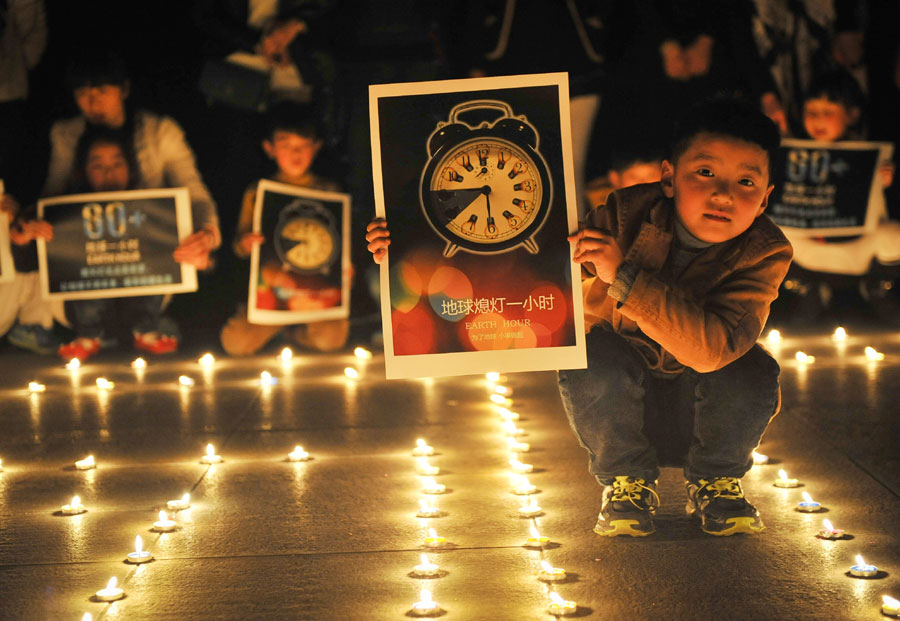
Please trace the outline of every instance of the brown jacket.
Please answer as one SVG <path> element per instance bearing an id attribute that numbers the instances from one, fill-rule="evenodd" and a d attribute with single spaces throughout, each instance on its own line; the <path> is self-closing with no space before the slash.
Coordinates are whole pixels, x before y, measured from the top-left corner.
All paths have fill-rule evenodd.
<path id="1" fill-rule="evenodd" d="M 664 196 L 658 183 L 635 186 L 614 192 L 603 205 L 588 213 L 586 225 L 606 229 L 613 234 L 627 261 L 640 267 L 625 303 L 621 304 L 607 294 L 609 286 L 594 275 L 592 268 L 584 269 L 582 282 L 586 331 L 595 325 L 605 323 L 632 343 L 647 361 L 651 369 L 667 373 L 679 373 L 686 366 L 702 373 L 718 370 L 745 354 L 756 342 L 768 317 L 769 308 L 788 269 L 793 250 L 778 227 L 765 215 L 758 217 L 747 231 L 735 238 L 709 247 L 700 252 L 677 279 L 670 283 L 661 273 L 673 243 L 675 214 L 673 202 Z"/>

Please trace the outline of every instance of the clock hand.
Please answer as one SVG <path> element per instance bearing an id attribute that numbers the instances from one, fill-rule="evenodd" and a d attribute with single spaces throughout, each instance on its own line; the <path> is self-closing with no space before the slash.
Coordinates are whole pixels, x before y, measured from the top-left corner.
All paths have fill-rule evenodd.
<path id="1" fill-rule="evenodd" d="M 430 191 L 433 208 L 448 222 L 454 219 L 483 193 L 483 188 L 464 188 L 462 189 Z"/>

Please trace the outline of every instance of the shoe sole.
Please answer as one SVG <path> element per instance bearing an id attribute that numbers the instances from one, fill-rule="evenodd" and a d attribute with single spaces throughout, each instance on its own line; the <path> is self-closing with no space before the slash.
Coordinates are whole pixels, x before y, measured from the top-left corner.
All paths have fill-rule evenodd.
<path id="1" fill-rule="evenodd" d="M 696 517 L 701 520 L 701 530 L 706 533 L 715 536 L 729 536 L 737 534 L 756 534 L 764 531 L 766 527 L 759 518 L 745 516 L 729 518 L 725 520 L 725 524 L 718 530 L 711 529 L 700 517 L 696 509 L 689 503 L 686 507 L 686 512 L 689 517 Z"/>
<path id="2" fill-rule="evenodd" d="M 609 528 L 605 530 L 600 530 L 595 525 L 593 532 L 599 535 L 608 537 L 623 536 L 640 537 L 647 536 L 654 533 L 656 529 L 651 526 L 651 530 L 641 530 L 635 526 L 640 527 L 640 522 L 636 520 L 614 520 L 609 523 Z"/>

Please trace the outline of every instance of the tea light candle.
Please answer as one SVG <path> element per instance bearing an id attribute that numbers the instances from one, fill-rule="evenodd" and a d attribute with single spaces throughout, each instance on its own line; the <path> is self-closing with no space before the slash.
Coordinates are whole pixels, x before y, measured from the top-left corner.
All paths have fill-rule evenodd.
<path id="1" fill-rule="evenodd" d="M 506 420 L 501 424 L 504 434 L 510 437 L 520 436 L 525 434 L 525 430 L 518 428 L 514 422 L 510 420 Z"/>
<path id="2" fill-rule="evenodd" d="M 493 390 L 495 394 L 498 394 L 503 396 L 508 397 L 512 396 L 513 392 L 513 388 L 503 385 L 496 385 Z"/>
<path id="3" fill-rule="evenodd" d="M 81 621 L 93 621 L 93 617 L 89 612 L 85 612 L 81 619 Z"/>
<path id="4" fill-rule="evenodd" d="M 302 446 L 297 445 L 293 451 L 288 454 L 289 461 L 294 462 L 306 461 L 310 459 L 310 456 L 308 452 L 304 450 Z"/>
<path id="5" fill-rule="evenodd" d="M 115 384 L 114 382 L 110 381 L 103 377 L 98 377 L 95 381 L 96 386 L 100 390 L 110 390 L 114 388 Z"/>
<path id="6" fill-rule="evenodd" d="M 422 589 L 420 593 L 420 600 L 414 603 L 410 611 L 410 615 L 419 617 L 432 616 L 438 614 L 442 611 L 438 603 L 433 600 L 431 592 L 427 589 Z"/>
<path id="7" fill-rule="evenodd" d="M 779 478 L 774 481 L 774 486 L 781 488 L 793 488 L 798 487 L 799 483 L 796 478 L 789 478 L 785 470 L 780 469 L 778 475 L 779 473 Z"/>
<path id="8" fill-rule="evenodd" d="M 137 536 L 135 542 L 135 551 L 127 554 L 126 562 L 136 564 L 144 563 L 153 560 L 153 555 L 148 551 L 143 550 L 142 540 L 141 536 Z"/>
<path id="9" fill-rule="evenodd" d="M 177 525 L 175 521 L 170 518 L 166 511 L 159 511 L 159 519 L 153 523 L 153 530 L 157 532 L 169 532 L 174 531 Z"/>
<path id="10" fill-rule="evenodd" d="M 186 387 L 193 387 L 195 384 L 195 380 L 190 377 L 185 375 L 181 375 L 178 379 L 179 385 Z"/>
<path id="11" fill-rule="evenodd" d="M 797 505 L 796 509 L 798 511 L 807 513 L 818 512 L 822 510 L 821 504 L 813 500 L 811 496 L 808 492 L 805 491 L 801 493 L 804 500 Z"/>
<path id="12" fill-rule="evenodd" d="M 354 353 L 355 357 L 362 360 L 369 360 L 373 358 L 372 352 L 365 348 L 361 347 L 354 347 Z"/>
<path id="13" fill-rule="evenodd" d="M 856 565 L 851 566 L 850 571 L 851 575 L 857 577 L 872 577 L 878 574 L 878 570 L 877 566 L 871 565 L 866 563 L 862 555 L 858 554 L 856 556 Z"/>
<path id="14" fill-rule="evenodd" d="M 508 462 L 511 468 L 515 473 L 522 474 L 531 473 L 533 470 L 533 464 L 524 463 L 516 458 L 511 458 Z"/>
<path id="15" fill-rule="evenodd" d="M 437 534 L 434 528 L 428 528 L 428 536 L 424 540 L 424 545 L 429 548 L 441 548 L 447 546 L 447 541 L 445 537 L 437 535 Z"/>
<path id="16" fill-rule="evenodd" d="M 767 335 L 767 341 L 772 345 L 776 345 L 781 342 L 782 338 L 780 331 L 776 329 L 771 329 Z"/>
<path id="17" fill-rule="evenodd" d="M 431 577 L 439 575 L 440 570 L 438 565 L 430 562 L 426 554 L 422 553 L 420 556 L 420 564 L 415 565 L 413 569 L 413 574 L 418 577 Z"/>
<path id="18" fill-rule="evenodd" d="M 46 391 L 46 387 L 45 385 L 35 381 L 31 381 L 28 385 L 28 391 L 32 393 L 41 393 Z"/>
<path id="19" fill-rule="evenodd" d="M 769 461 L 769 457 L 766 455 L 758 452 L 754 450 L 752 453 L 752 457 L 754 465 L 766 465 Z"/>
<path id="20" fill-rule="evenodd" d="M 508 450 L 515 453 L 522 453 L 530 451 L 530 444 L 524 442 L 520 442 L 514 438 L 508 438 L 507 442 L 508 444 Z"/>
<path id="21" fill-rule="evenodd" d="M 89 456 L 81 460 L 75 461 L 75 468 L 78 470 L 87 470 L 92 469 L 96 467 L 96 463 L 93 455 L 89 455 Z"/>
<path id="22" fill-rule="evenodd" d="M 802 351 L 798 351 L 795 355 L 795 359 L 802 364 L 811 364 L 815 362 L 815 356 L 809 355 Z"/>
<path id="23" fill-rule="evenodd" d="M 868 360 L 873 361 L 879 361 L 884 360 L 885 354 L 877 351 L 872 346 L 867 346 L 864 350 L 865 355 Z"/>
<path id="24" fill-rule="evenodd" d="M 433 478 L 429 477 L 423 477 L 423 485 L 422 492 L 426 494 L 443 494 L 446 490 L 446 486 L 442 484 L 435 482 Z"/>
<path id="25" fill-rule="evenodd" d="M 543 559 L 540 564 L 541 568 L 538 577 L 541 581 L 552 582 L 560 581 L 566 579 L 567 575 L 564 569 L 560 568 L 556 568 Z"/>
<path id="26" fill-rule="evenodd" d="M 279 355 L 280 360 L 284 363 L 290 362 L 293 357 L 293 351 L 288 347 L 284 347 L 281 351 Z"/>
<path id="27" fill-rule="evenodd" d="M 170 500 L 167 503 L 167 509 L 170 511 L 177 511 L 184 510 L 190 508 L 190 493 L 185 493 L 180 499 Z"/>
<path id="28" fill-rule="evenodd" d="M 416 440 L 416 447 L 413 449 L 412 454 L 414 456 L 430 456 L 434 454 L 434 450 L 433 447 L 428 445 L 425 440 L 420 438 Z"/>
<path id="29" fill-rule="evenodd" d="M 518 495 L 529 495 L 537 492 L 537 488 L 529 482 L 526 476 L 522 475 L 515 479 L 513 479 L 513 486 L 512 493 Z"/>
<path id="30" fill-rule="evenodd" d="M 518 509 L 518 512 L 521 517 L 531 518 L 536 517 L 543 513 L 542 509 L 533 499 L 526 504 L 522 506 Z"/>
<path id="31" fill-rule="evenodd" d="M 97 600 L 105 602 L 109 602 L 118 600 L 124 597 L 124 592 L 122 588 L 117 587 L 117 577 L 112 577 L 108 582 L 106 587 L 97 591 L 95 594 Z"/>
<path id="32" fill-rule="evenodd" d="M 277 379 L 272 376 L 270 372 L 266 371 L 262 371 L 260 374 L 260 380 L 259 382 L 261 386 L 271 386 L 277 384 Z"/>
<path id="33" fill-rule="evenodd" d="M 200 462 L 208 465 L 213 464 L 217 464 L 222 462 L 222 457 L 216 454 L 213 446 L 211 443 L 206 446 L 206 454 L 200 458 Z"/>
<path id="34" fill-rule="evenodd" d="M 516 421 L 520 419 L 520 415 L 516 412 L 512 411 L 507 408 L 503 407 L 498 407 L 497 410 L 502 419 L 506 421 Z"/>
<path id="35" fill-rule="evenodd" d="M 494 393 L 490 395 L 490 400 L 497 405 L 501 405 L 505 407 L 509 407 L 512 403 L 511 399 L 509 399 L 499 394 Z"/>
<path id="36" fill-rule="evenodd" d="M 74 371 L 80 369 L 81 363 L 78 358 L 73 358 L 65 364 L 65 368 L 71 371 Z"/>
<path id="37" fill-rule="evenodd" d="M 423 518 L 429 518 L 436 517 L 440 515 L 441 511 L 428 501 L 424 499 L 420 499 L 419 502 L 420 509 L 416 512 L 416 517 Z"/>
<path id="38" fill-rule="evenodd" d="M 485 376 L 488 382 L 496 382 L 500 381 L 502 375 L 498 372 L 488 372 Z"/>
<path id="39" fill-rule="evenodd" d="M 900 601 L 888 595 L 883 595 L 882 598 L 883 602 L 881 610 L 882 614 L 892 617 L 900 617 Z"/>
<path id="40" fill-rule="evenodd" d="M 201 366 L 208 367 L 212 366 L 215 362 L 215 357 L 210 353 L 206 353 L 198 359 L 198 362 Z"/>
<path id="41" fill-rule="evenodd" d="M 358 379 L 360 373 L 355 369 L 351 367 L 345 367 L 344 372 L 345 376 L 349 379 Z"/>
<path id="42" fill-rule="evenodd" d="M 838 342 L 842 342 L 847 340 L 847 334 L 846 330 L 842 327 L 837 327 L 834 332 L 832 336 L 833 340 Z"/>
<path id="43" fill-rule="evenodd" d="M 135 369 L 143 369 L 147 367 L 147 362 L 141 356 L 132 361 L 130 366 Z"/>
<path id="44" fill-rule="evenodd" d="M 547 610 L 549 614 L 556 616 L 568 616 L 574 614 L 577 609 L 577 605 L 575 601 L 565 600 L 556 592 L 551 592 L 550 597 L 551 601 Z"/>
<path id="45" fill-rule="evenodd" d="M 533 523 L 530 528 L 530 536 L 525 540 L 524 546 L 530 548 L 545 548 L 550 542 L 549 537 L 540 535 Z"/>
<path id="46" fill-rule="evenodd" d="M 834 540 L 842 539 L 844 535 L 845 531 L 841 529 L 835 529 L 829 519 L 824 519 L 823 522 L 824 528 L 818 532 L 816 536 L 821 539 Z"/>
<path id="47" fill-rule="evenodd" d="M 79 496 L 74 496 L 68 505 L 67 503 L 61 507 L 61 511 L 62 515 L 76 515 L 81 514 L 87 511 L 86 507 L 81 502 Z"/>
<path id="48" fill-rule="evenodd" d="M 430 464 L 427 457 L 420 457 L 415 461 L 417 461 L 416 468 L 418 474 L 423 475 L 437 475 L 440 471 L 440 467 L 436 466 Z"/>

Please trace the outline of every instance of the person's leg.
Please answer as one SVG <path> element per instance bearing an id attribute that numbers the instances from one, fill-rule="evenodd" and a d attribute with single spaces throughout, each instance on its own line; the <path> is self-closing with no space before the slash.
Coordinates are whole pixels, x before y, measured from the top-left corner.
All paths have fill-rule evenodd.
<path id="1" fill-rule="evenodd" d="M 645 364 L 639 353 L 622 337 L 608 329 L 594 328 L 586 337 L 588 364 L 587 369 L 559 370 L 558 379 L 561 396 L 571 426 L 580 443 L 589 452 L 589 470 L 603 486 L 611 484 L 617 476 L 625 475 L 653 482 L 659 477 L 656 451 L 644 433 Z"/>
<path id="2" fill-rule="evenodd" d="M 49 302 L 43 298 L 40 285 L 39 272 L 28 272 L 16 275 L 17 279 L 21 277 L 23 285 L 21 301 L 18 317 L 19 323 L 23 325 L 38 325 L 49 331 L 53 326 L 53 317 L 52 308 Z"/>
<path id="3" fill-rule="evenodd" d="M 295 326 L 291 332 L 291 336 L 299 345 L 318 351 L 327 352 L 341 349 L 346 343 L 349 332 L 349 321 L 345 319 L 332 320 L 317 322 Z"/>
<path id="4" fill-rule="evenodd" d="M 101 339 L 105 336 L 104 321 L 106 312 L 113 300 L 109 299 L 89 299 L 85 300 L 74 300 L 69 303 L 72 316 L 73 329 L 77 338 Z"/>
<path id="5" fill-rule="evenodd" d="M 252 324 L 247 320 L 245 312 L 239 310 L 237 314 L 231 317 L 223 328 L 220 335 L 221 344 L 226 353 L 233 356 L 243 356 L 255 354 L 282 330 L 284 326 L 272 325 L 264 325 Z"/>

